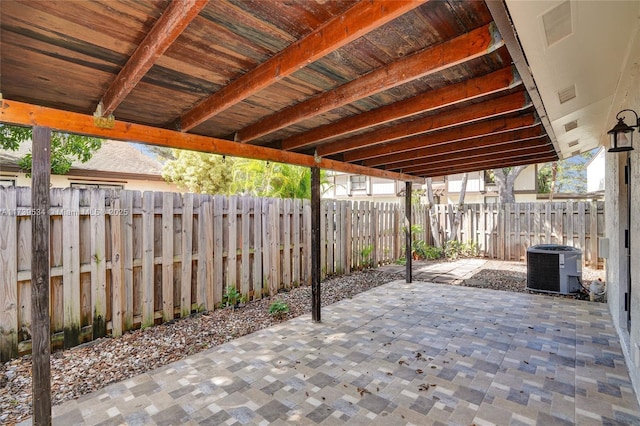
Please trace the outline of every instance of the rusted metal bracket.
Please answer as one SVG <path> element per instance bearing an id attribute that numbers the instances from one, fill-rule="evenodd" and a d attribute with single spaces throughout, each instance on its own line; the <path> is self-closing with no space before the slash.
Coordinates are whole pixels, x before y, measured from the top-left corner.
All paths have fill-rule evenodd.
<path id="1" fill-rule="evenodd" d="M 93 115 L 94 121 L 94 125 L 99 128 L 110 129 L 114 128 L 115 124 L 115 118 L 113 114 L 109 114 L 108 116 L 103 116 L 102 109 L 103 111 L 103 105 L 101 101 L 98 105 L 96 110 Z"/>

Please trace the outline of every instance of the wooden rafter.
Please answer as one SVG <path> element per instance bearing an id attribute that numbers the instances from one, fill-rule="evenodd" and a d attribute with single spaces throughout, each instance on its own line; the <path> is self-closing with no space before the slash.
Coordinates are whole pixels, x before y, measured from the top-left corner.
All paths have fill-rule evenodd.
<path id="1" fill-rule="evenodd" d="M 120 121 L 115 121 L 113 128 L 96 127 L 93 116 L 38 106 L 6 99 L 2 99 L 0 109 L 0 123 L 5 123 L 23 126 L 42 126 L 65 132 L 123 141 L 132 141 L 168 147 L 278 162 L 309 167 L 316 167 L 348 173 L 360 174 L 397 180 L 424 183 L 424 180 L 418 177 L 326 159 L 315 158 L 312 156 L 248 144 L 243 144 L 221 139 Z"/>
<path id="2" fill-rule="evenodd" d="M 417 150 L 411 152 L 411 158 L 405 161 L 389 163 L 385 164 L 385 169 L 390 170 L 405 170 L 418 165 L 427 164 L 434 158 L 443 155 L 450 156 L 459 154 L 463 156 L 472 155 L 477 152 L 493 150 L 493 152 L 506 150 L 508 151 L 510 144 L 527 142 L 530 146 L 530 143 L 539 140 L 540 137 L 544 137 L 541 124 L 537 124 L 532 126 L 511 131 L 498 133 L 486 136 L 430 146 Z"/>
<path id="3" fill-rule="evenodd" d="M 478 123 L 474 123 L 429 134 L 411 137 L 386 144 L 344 153 L 344 160 L 350 162 L 364 160 L 366 165 L 381 165 L 389 162 L 402 161 L 411 158 L 413 154 L 407 154 L 408 151 L 423 149 L 428 146 L 482 136 L 513 130 L 534 124 L 535 118 L 532 113 L 520 116 L 496 118 Z"/>
<path id="4" fill-rule="evenodd" d="M 428 0 L 399 1 L 395 0 L 380 0 L 375 2 L 359 2 L 341 15 L 334 18 L 249 72 L 240 77 L 206 99 L 181 117 L 181 130 L 188 131 L 215 115 L 250 96 L 311 63 L 426 2 Z"/>
<path id="5" fill-rule="evenodd" d="M 248 142 L 301 121 L 369 96 L 488 54 L 503 46 L 503 42 L 492 24 L 488 24 L 451 40 L 401 59 L 332 90 L 323 93 L 300 103 L 284 109 L 240 130 L 236 133 L 235 140 L 241 142 Z"/>
<path id="6" fill-rule="evenodd" d="M 405 173 L 412 173 L 421 171 L 426 167 L 443 167 L 457 164 L 463 166 L 481 161 L 490 160 L 494 160 L 498 157 L 507 159 L 514 156 L 519 156 L 533 154 L 547 154 L 551 148 L 553 149 L 552 145 L 545 145 L 541 144 L 545 139 L 548 143 L 547 135 L 523 140 L 513 141 L 502 145 L 498 155 L 495 148 L 491 147 L 468 151 L 463 153 L 451 152 L 447 155 L 437 155 L 420 159 L 420 164 L 416 164 L 402 169 Z"/>
<path id="7" fill-rule="evenodd" d="M 475 163 L 470 163 L 463 166 L 456 164 L 449 166 L 432 168 L 426 167 L 422 172 L 416 172 L 419 176 L 428 177 L 441 176 L 460 173 L 484 170 L 522 165 L 538 164 L 548 162 L 555 161 L 559 158 L 551 147 L 551 153 L 544 155 L 534 154 L 521 157 L 510 157 L 505 159 L 496 157 L 489 161 L 482 161 Z"/>
<path id="8" fill-rule="evenodd" d="M 324 140 L 358 131 L 440 108 L 464 102 L 510 89 L 522 83 L 515 74 L 512 67 L 506 67 L 489 74 L 431 91 L 351 117 L 295 135 L 283 140 L 281 144 L 282 149 L 295 150 L 316 144 Z"/>
<path id="9" fill-rule="evenodd" d="M 453 110 L 405 123 L 376 130 L 363 134 L 317 146 L 317 155 L 324 156 L 360 149 L 399 139 L 435 131 L 452 126 L 456 126 L 515 112 L 520 111 L 529 105 L 524 92 L 518 92 L 505 96 L 459 109 Z"/>
<path id="10" fill-rule="evenodd" d="M 207 4 L 209 0 L 181 0 L 171 2 L 141 43 L 136 49 L 128 61 L 103 95 L 98 112 L 103 116 L 110 115 L 134 88 L 147 72 L 179 36 Z"/>

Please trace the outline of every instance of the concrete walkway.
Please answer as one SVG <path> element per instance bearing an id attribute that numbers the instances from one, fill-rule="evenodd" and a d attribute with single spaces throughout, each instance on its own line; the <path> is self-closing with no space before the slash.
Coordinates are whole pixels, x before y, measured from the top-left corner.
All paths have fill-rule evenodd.
<path id="1" fill-rule="evenodd" d="M 54 408 L 54 424 L 149 425 L 205 424 L 216 425 L 252 424 L 457 425 L 621 425 L 640 424 L 640 412 L 606 305 L 533 294 L 513 293 L 454 286 L 396 281 L 322 309 L 323 322 L 315 325 L 307 315 L 236 340 Z"/>
<path id="2" fill-rule="evenodd" d="M 465 279 L 469 278 L 481 269 L 487 262 L 487 260 L 471 258 L 464 258 L 450 262 L 438 262 L 434 263 L 422 261 L 414 261 L 412 264 L 412 275 L 413 281 L 417 281 L 434 283 L 459 284 Z M 389 264 L 378 268 L 384 272 L 404 275 L 406 272 L 406 265 Z"/>

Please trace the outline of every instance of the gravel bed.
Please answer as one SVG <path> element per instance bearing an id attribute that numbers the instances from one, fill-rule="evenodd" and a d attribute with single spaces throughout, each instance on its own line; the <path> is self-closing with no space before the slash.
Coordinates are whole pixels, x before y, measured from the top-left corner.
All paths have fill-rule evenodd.
<path id="1" fill-rule="evenodd" d="M 516 292 L 532 292 L 526 288 L 527 278 L 527 264 L 520 262 L 496 261 L 490 260 L 478 271 L 471 276 L 464 279 L 460 285 L 472 287 L 484 288 L 496 290 Z M 600 279 L 604 281 L 605 277 L 605 271 L 588 268 L 583 268 L 582 273 L 582 281 L 584 287 L 589 288 L 590 283 L 594 280 Z M 568 296 L 549 294 L 553 296 L 588 299 L 588 294 L 584 293 L 582 294 Z M 602 302 L 606 300 L 597 300 Z"/>
<path id="2" fill-rule="evenodd" d="M 51 357 L 52 403 L 56 405 L 102 388 L 112 383 L 122 381 L 212 347 L 300 315 L 310 312 L 311 289 L 307 286 L 280 293 L 273 297 L 251 302 L 236 310 L 229 308 L 207 312 L 142 330 L 137 330 L 127 333 L 120 338 L 104 338 L 67 350 L 53 353 Z M 31 356 L 25 356 L 0 365 L 0 425 L 13 424 L 31 417 Z M 518 292 L 526 292 L 526 265 L 519 262 L 488 261 L 481 270 L 463 280 L 459 285 Z M 325 306 L 397 279 L 404 279 L 404 275 L 395 275 L 378 270 L 368 270 L 325 280 L 322 284 L 322 305 Z M 280 300 L 288 304 L 290 312 L 281 318 L 275 318 L 267 312 L 273 300 Z M 585 269 L 583 273 L 583 281 L 587 283 L 594 279 L 603 278 L 604 272 Z"/>

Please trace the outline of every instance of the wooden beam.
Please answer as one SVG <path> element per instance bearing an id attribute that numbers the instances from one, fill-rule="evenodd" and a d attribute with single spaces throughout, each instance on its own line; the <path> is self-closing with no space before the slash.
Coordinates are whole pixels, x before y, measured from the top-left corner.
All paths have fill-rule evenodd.
<path id="1" fill-rule="evenodd" d="M 486 0 L 486 4 L 500 33 L 504 38 L 505 44 L 508 51 L 518 72 L 521 77 L 543 125 L 560 158 L 563 158 L 551 123 L 546 111 L 530 68 L 516 34 L 504 0 Z"/>
<path id="2" fill-rule="evenodd" d="M 301 121 L 355 101 L 460 64 L 488 54 L 501 47 L 503 43 L 493 25 L 489 24 L 436 46 L 428 48 L 378 69 L 328 92 L 323 93 L 266 117 L 259 121 L 242 129 L 236 133 L 236 141 L 247 142 Z"/>
<path id="3" fill-rule="evenodd" d="M 343 14 L 332 19 L 247 73 L 228 84 L 181 117 L 181 130 L 188 131 L 215 115 L 287 76 L 375 29 L 393 20 L 426 2 L 428 0 L 399 1 L 395 0 L 379 0 L 374 2 L 364 1 L 357 3 Z"/>
<path id="4" fill-rule="evenodd" d="M 149 70 L 207 4 L 209 0 L 180 0 L 170 2 L 166 9 L 140 44 L 111 84 L 103 96 L 97 111 L 101 116 L 109 116 L 134 88 Z"/>
<path id="5" fill-rule="evenodd" d="M 426 167 L 420 174 L 421 176 L 428 177 L 444 176 L 452 174 L 493 169 L 497 168 L 510 167 L 521 165 L 537 164 L 559 160 L 557 154 L 555 152 L 545 155 L 533 155 L 522 157 L 514 157 L 506 159 L 494 159 L 490 161 L 467 164 L 463 166 L 459 164 L 451 166 L 439 168 L 432 168 Z"/>
<path id="6" fill-rule="evenodd" d="M 50 271 L 49 235 L 50 231 L 49 205 L 51 132 L 49 128 L 37 126 L 33 128 L 32 147 L 32 207 L 31 222 L 32 234 L 31 295 L 32 375 L 33 415 L 33 425 L 51 425 L 51 389 L 50 356 L 51 341 L 49 305 Z"/>
<path id="7" fill-rule="evenodd" d="M 66 132 L 115 140 L 137 142 L 182 149 L 277 162 L 309 167 L 316 166 L 325 169 L 397 180 L 424 183 L 422 178 L 328 159 L 316 158 L 312 156 L 248 144 L 243 144 L 226 140 L 120 121 L 116 120 L 112 129 L 95 127 L 93 116 L 48 108 L 9 100 L 1 99 L 0 122 L 23 126 L 39 125 Z"/>
<path id="8" fill-rule="evenodd" d="M 294 150 L 314 145 L 324 140 L 354 132 L 433 110 L 453 105 L 514 88 L 522 83 L 514 73 L 514 69 L 509 66 L 489 74 L 452 85 L 448 85 L 436 90 L 431 91 L 366 112 L 359 114 L 289 137 L 281 142 L 282 149 Z"/>
<path id="9" fill-rule="evenodd" d="M 532 113 L 520 116 L 507 118 L 503 117 L 452 128 L 437 132 L 412 137 L 372 147 L 345 153 L 343 158 L 347 161 L 367 160 L 362 163 L 371 166 L 403 161 L 407 158 L 407 151 L 419 150 L 429 146 L 483 136 L 513 130 L 535 124 L 535 118 Z"/>
<path id="10" fill-rule="evenodd" d="M 325 156 L 372 146 L 387 142 L 430 132 L 449 127 L 462 125 L 485 119 L 523 110 L 529 106 L 524 92 L 518 92 L 502 97 L 435 115 L 393 126 L 377 129 L 370 132 L 318 146 L 316 151 L 318 156 Z"/>
<path id="11" fill-rule="evenodd" d="M 320 260 L 321 250 L 321 238 L 320 231 L 321 227 L 320 198 L 321 193 L 320 170 L 318 167 L 311 167 L 311 231 L 311 257 L 312 299 L 311 303 L 312 309 L 312 320 L 315 322 L 321 322 L 321 264 Z"/>
<path id="12" fill-rule="evenodd" d="M 439 156 L 430 160 L 428 158 L 422 159 L 423 163 L 406 169 L 410 172 L 418 173 L 424 171 L 425 167 L 434 168 L 439 168 L 459 165 L 463 167 L 481 162 L 492 161 L 502 159 L 507 160 L 515 156 L 520 157 L 528 155 L 545 155 L 553 152 L 553 146 L 549 143 L 543 145 L 539 144 L 534 144 L 530 141 L 521 141 L 510 146 L 505 146 L 499 150 L 486 149 L 463 154 L 453 153 L 447 156 Z M 539 138 L 548 140 L 547 136 Z"/>
<path id="13" fill-rule="evenodd" d="M 534 125 L 510 131 L 484 136 L 430 146 L 409 153 L 406 160 L 401 162 L 393 162 L 385 163 L 385 170 L 407 170 L 417 165 L 430 163 L 432 160 L 442 156 L 449 156 L 457 154 L 466 155 L 471 155 L 483 149 L 495 152 L 501 151 L 508 148 L 507 145 L 519 142 L 522 143 L 532 143 L 546 137 L 543 133 L 543 128 L 541 124 Z"/>

